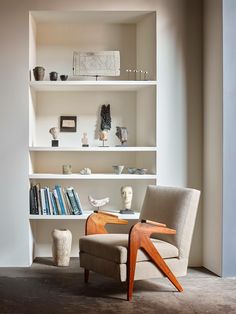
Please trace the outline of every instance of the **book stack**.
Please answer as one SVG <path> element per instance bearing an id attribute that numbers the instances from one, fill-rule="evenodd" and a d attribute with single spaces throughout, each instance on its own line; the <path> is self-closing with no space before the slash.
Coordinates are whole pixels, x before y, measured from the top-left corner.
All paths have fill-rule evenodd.
<path id="1" fill-rule="evenodd" d="M 59 185 L 55 185 L 55 189 L 51 190 L 47 187 L 41 188 L 39 184 L 31 185 L 30 190 L 30 214 L 35 215 L 82 215 L 83 211 L 78 193 L 74 189 L 73 187 L 63 188 Z"/>

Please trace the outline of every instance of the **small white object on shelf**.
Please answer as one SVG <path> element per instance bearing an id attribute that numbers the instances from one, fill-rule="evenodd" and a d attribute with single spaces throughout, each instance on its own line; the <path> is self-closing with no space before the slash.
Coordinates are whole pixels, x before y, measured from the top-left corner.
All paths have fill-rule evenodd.
<path id="1" fill-rule="evenodd" d="M 92 205 L 92 206 L 97 208 L 98 211 L 100 208 L 100 207 L 104 206 L 109 203 L 110 200 L 109 197 L 108 197 L 101 199 L 97 199 L 97 200 L 93 198 L 93 197 L 89 195 L 88 198 L 90 205 Z"/>

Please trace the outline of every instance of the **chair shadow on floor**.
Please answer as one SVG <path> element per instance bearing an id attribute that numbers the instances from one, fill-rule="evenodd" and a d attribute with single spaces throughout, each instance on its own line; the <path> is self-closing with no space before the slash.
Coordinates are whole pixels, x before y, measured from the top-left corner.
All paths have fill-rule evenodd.
<path id="1" fill-rule="evenodd" d="M 126 301 L 126 293 L 127 285 L 125 282 L 121 283 L 93 272 L 92 272 L 88 283 L 84 283 L 84 276 L 83 271 L 77 263 L 77 259 L 71 259 L 70 267 L 58 267 L 53 264 L 52 258 L 37 258 L 34 262 L 35 267 L 33 270 L 35 276 L 34 280 L 40 282 L 45 278 L 47 278 L 47 283 L 48 289 L 54 289 L 55 291 L 59 290 L 66 295 L 77 296 L 89 298 L 95 298 L 110 299 Z M 155 279 L 153 280 L 144 280 L 136 281 L 134 287 L 134 292 L 136 295 L 141 294 L 144 292 L 156 292 L 161 293 L 172 292 L 176 292 L 176 288 L 169 283 L 167 279 Z"/>

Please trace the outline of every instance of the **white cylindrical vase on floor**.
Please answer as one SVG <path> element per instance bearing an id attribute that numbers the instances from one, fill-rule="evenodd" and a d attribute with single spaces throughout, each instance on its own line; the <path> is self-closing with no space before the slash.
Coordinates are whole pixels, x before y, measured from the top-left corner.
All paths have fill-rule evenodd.
<path id="1" fill-rule="evenodd" d="M 52 232 L 53 243 L 52 246 L 52 252 L 54 264 L 57 266 L 69 266 L 71 249 L 72 241 L 72 234 L 70 230 L 66 229 L 54 229 Z"/>

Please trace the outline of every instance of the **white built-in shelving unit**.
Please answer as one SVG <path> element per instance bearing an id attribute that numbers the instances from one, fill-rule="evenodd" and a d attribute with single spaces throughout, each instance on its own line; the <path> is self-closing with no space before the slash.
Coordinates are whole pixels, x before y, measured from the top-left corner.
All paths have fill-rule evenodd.
<path id="1" fill-rule="evenodd" d="M 30 13 L 29 29 L 30 49 L 29 67 L 31 75 L 29 85 L 29 127 L 30 131 L 29 146 L 29 182 L 51 187 L 59 183 L 62 187 L 72 186 L 78 191 L 85 214 L 81 216 L 55 216 L 29 215 L 30 236 L 32 240 L 32 257 L 51 255 L 51 246 L 50 233 L 54 227 L 69 228 L 73 234 L 72 256 L 78 256 L 78 238 L 84 233 L 84 221 L 92 211 L 87 199 L 89 194 L 97 198 L 110 197 L 110 203 L 103 209 L 114 211 L 118 213 L 122 206 L 120 191 L 121 186 L 130 184 L 133 188 L 133 208 L 137 214 L 121 216 L 131 222 L 138 218 L 147 185 L 157 183 L 158 174 L 157 165 L 157 106 L 156 53 L 156 12 L 129 11 L 119 12 L 91 11 L 85 12 L 49 12 L 35 11 Z M 97 51 L 101 50 L 119 50 L 121 55 L 121 77 L 109 78 L 100 78 L 96 82 L 94 78 L 84 77 L 73 77 L 72 65 L 73 51 Z M 77 116 L 77 133 L 60 133 L 59 139 L 60 143 L 59 147 L 51 147 L 51 136 L 49 132 L 50 127 L 59 126 L 59 117 L 68 115 Z M 111 104 L 112 128 L 109 133 L 107 147 L 101 147 L 101 143 L 98 138 L 100 108 L 102 104 Z M 127 80 L 126 69 L 140 69 L 149 73 L 149 79 L 145 81 Z M 124 126 L 128 128 L 129 135 L 127 147 L 119 147 L 119 142 L 115 134 L 116 126 Z M 44 66 L 46 73 L 44 81 L 34 81 L 32 70 L 35 66 Z M 48 75 L 52 70 L 69 76 L 69 81 L 49 81 Z M 127 167 L 144 168 L 148 169 L 147 174 L 143 175 L 128 174 Z M 73 175 L 62 175 L 62 164 L 72 164 Z M 85 148 L 80 144 L 83 132 L 87 132 L 90 146 Z M 120 175 L 114 174 L 112 165 L 125 165 L 124 172 Z M 82 175 L 78 172 L 85 167 L 89 167 L 92 171 L 92 175 Z"/>

